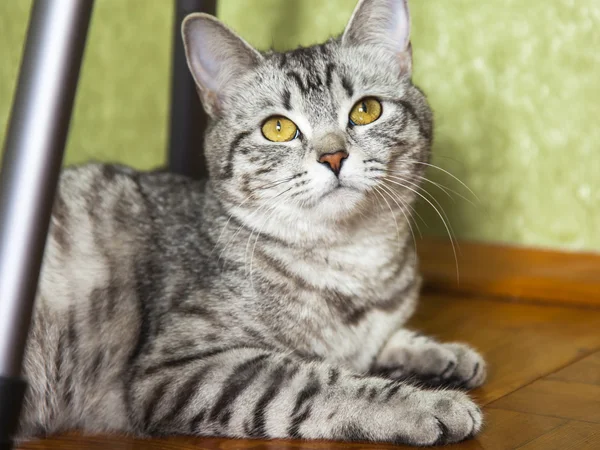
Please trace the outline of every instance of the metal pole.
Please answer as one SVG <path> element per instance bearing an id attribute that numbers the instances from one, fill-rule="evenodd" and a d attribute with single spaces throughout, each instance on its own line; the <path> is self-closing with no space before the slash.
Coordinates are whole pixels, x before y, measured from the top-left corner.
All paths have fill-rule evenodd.
<path id="1" fill-rule="evenodd" d="M 33 5 L 14 103 L 6 137 L 0 180 L 0 449 L 11 449 L 11 439 L 16 429 L 26 383 L 21 378 L 22 363 L 52 206 L 62 160 L 92 8 L 94 0 L 36 0 Z"/>
<path id="2" fill-rule="evenodd" d="M 181 25 L 184 17 L 193 12 L 204 12 L 215 15 L 216 11 L 216 0 L 175 0 L 175 7 L 173 37 L 173 50 L 171 92 L 170 134 L 169 147 L 169 170 L 196 178 L 207 177 L 206 165 L 202 149 L 204 133 L 207 122 L 207 118 L 196 91 L 196 86 L 187 66 L 181 34 Z"/>

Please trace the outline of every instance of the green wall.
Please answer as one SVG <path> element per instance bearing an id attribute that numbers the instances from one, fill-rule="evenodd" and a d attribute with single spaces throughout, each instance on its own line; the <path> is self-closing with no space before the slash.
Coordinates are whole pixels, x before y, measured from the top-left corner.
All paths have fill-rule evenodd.
<path id="1" fill-rule="evenodd" d="M 437 121 L 434 163 L 456 175 L 476 193 L 479 200 L 474 199 L 465 188 L 438 170 L 429 170 L 429 176 L 472 200 L 473 205 L 453 194 L 454 201 L 431 184 L 427 187 L 444 209 L 457 236 L 463 238 L 572 249 L 600 250 L 600 2 L 596 0 L 557 0 L 535 1 L 511 0 L 412 0 L 415 81 L 428 93 Z M 163 163 L 166 135 L 172 2 L 167 0 L 97 0 L 67 154 L 68 164 L 92 159 L 118 161 L 147 169 Z M 258 48 L 281 49 L 310 44 L 341 32 L 353 8 L 355 0 L 220 0 L 219 15 Z M 0 129 L 3 134 L 8 116 L 30 4 L 29 0 L 0 1 Z M 419 210 L 428 227 L 419 222 L 423 232 L 444 235 L 444 226 L 424 201 Z"/>

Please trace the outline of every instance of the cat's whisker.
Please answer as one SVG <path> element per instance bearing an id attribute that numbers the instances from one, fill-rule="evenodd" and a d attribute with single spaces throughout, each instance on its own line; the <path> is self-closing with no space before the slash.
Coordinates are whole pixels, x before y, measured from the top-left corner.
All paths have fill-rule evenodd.
<path id="1" fill-rule="evenodd" d="M 418 212 L 413 205 L 410 204 L 403 200 L 399 194 L 391 187 L 384 184 L 382 184 L 381 187 L 385 187 L 389 193 L 391 195 L 398 201 L 400 202 L 403 207 L 404 211 L 408 214 L 408 218 L 410 218 L 410 222 L 416 226 L 420 237 L 423 237 L 421 232 L 418 224 L 416 220 L 415 215 L 427 226 L 426 222 Z"/>
<path id="2" fill-rule="evenodd" d="M 217 265 L 219 264 L 222 257 L 222 256 L 229 246 L 237 236 L 243 228 L 244 226 L 242 223 L 232 235 L 225 246 L 222 248 L 217 261 Z M 257 214 L 264 208 L 268 206 L 267 202 L 257 208 L 248 215 L 247 218 L 250 218 Z M 274 196 L 270 199 L 275 199 L 280 194 Z"/>
<path id="3" fill-rule="evenodd" d="M 419 175 L 414 175 L 414 174 L 410 176 L 416 177 L 419 181 L 420 180 L 427 182 L 435 186 L 442 191 L 455 203 L 455 199 L 450 195 L 453 194 L 470 204 L 472 206 L 476 207 L 477 205 L 471 200 L 457 191 L 450 188 L 438 182 L 433 181 L 425 176 Z"/>
<path id="4" fill-rule="evenodd" d="M 212 255 L 220 242 L 221 239 L 233 216 L 233 213 L 230 213 L 226 222 L 224 226 L 223 226 L 219 236 L 209 255 L 212 256 Z M 252 194 L 248 196 L 235 208 L 238 208 L 244 205 L 253 195 Z"/>
<path id="5" fill-rule="evenodd" d="M 387 179 L 386 181 L 400 186 L 413 192 L 420 197 L 426 201 L 436 212 L 442 221 L 447 232 L 449 236 L 452 248 L 455 261 L 457 276 L 457 283 L 460 279 L 459 272 L 458 260 L 456 248 L 454 239 L 449 226 L 443 216 L 435 205 L 426 197 L 422 194 L 416 190 L 408 186 L 396 181 Z"/>
<path id="6" fill-rule="evenodd" d="M 447 223 L 449 230 L 450 239 L 455 241 L 458 248 L 458 243 L 456 237 L 456 235 L 451 225 L 449 218 L 444 209 L 437 199 L 428 191 L 423 186 L 413 182 L 404 178 L 395 177 L 400 181 L 407 183 L 414 187 L 423 191 L 437 206 L 441 211 Z"/>
<path id="7" fill-rule="evenodd" d="M 250 261 L 249 275 L 250 279 L 251 288 L 253 292 L 255 291 L 254 287 L 253 278 L 253 260 L 256 247 L 260 236 L 262 232 L 268 221 L 272 218 L 273 214 L 277 211 L 277 207 L 288 198 L 284 197 L 273 207 L 271 212 L 265 219 L 263 223 L 256 236 L 252 250 Z"/>
<path id="8" fill-rule="evenodd" d="M 471 205 L 475 207 L 475 203 L 460 193 L 440 183 L 434 181 L 424 176 L 418 176 L 418 179 L 429 183 L 435 186 L 442 191 L 455 203 L 455 199 L 452 197 L 452 193 L 457 196 Z"/>
<path id="9" fill-rule="evenodd" d="M 295 177 L 293 176 L 278 180 L 274 182 L 263 185 L 256 188 L 256 189 L 260 189 L 264 190 L 272 188 L 284 183 L 292 180 Z M 217 240 L 210 253 L 212 255 L 220 242 L 222 237 L 230 222 L 233 216 L 232 212 L 228 217 L 228 219 L 223 227 Z M 234 208 L 240 208 L 249 200 L 254 196 L 254 194 L 250 194 L 239 204 Z"/>
<path id="10" fill-rule="evenodd" d="M 481 201 L 471 188 L 461 180 L 457 177 L 448 171 L 434 164 L 424 162 L 420 161 L 404 159 L 398 159 L 398 161 L 416 164 L 419 164 L 439 170 L 456 180 L 459 183 L 466 189 L 467 189 L 472 196 L 479 202 Z"/>
<path id="11" fill-rule="evenodd" d="M 383 184 L 379 186 L 383 191 L 383 192 L 388 194 L 390 197 L 396 204 L 404 216 L 405 218 L 411 234 L 415 248 L 416 250 L 416 238 L 414 232 L 412 228 L 411 221 L 406 214 L 403 207 L 397 202 L 395 196 L 390 193 L 391 189 Z M 401 245 L 399 231 L 398 233 L 399 249 L 400 253 L 403 250 Z M 399 198 L 400 202 L 403 202 L 400 200 Z M 420 230 L 419 233 L 420 235 Z"/>
<path id="12" fill-rule="evenodd" d="M 417 217 L 427 229 L 428 225 L 421 215 L 415 207 L 415 206 L 404 200 L 401 197 L 396 191 L 389 186 L 387 186 L 394 195 L 402 204 L 406 209 L 415 226 L 416 226 L 420 236 L 422 236 L 420 229 L 416 219 Z M 416 218 L 415 217 L 416 214 Z"/>
<path id="13" fill-rule="evenodd" d="M 387 205 L 394 221 L 397 233 L 397 239 L 399 250 L 400 252 L 402 248 L 400 236 L 400 231 L 395 215 L 391 206 L 385 197 L 380 190 L 376 187 L 373 188 L 375 188 L 375 192 L 379 193 L 384 201 Z M 413 237 L 414 239 L 414 235 L 413 233 Z"/>
<path id="14" fill-rule="evenodd" d="M 252 228 L 247 240 L 244 252 L 244 266 L 245 276 L 247 277 L 249 272 L 248 270 L 247 257 L 250 246 L 250 243 L 255 232 L 259 224 L 255 224 Z M 265 206 L 265 214 L 270 215 L 276 208 L 278 202 L 273 203 L 275 204 L 270 204 Z M 264 225 L 265 219 L 263 219 L 262 224 L 260 224 L 261 230 Z"/>
<path id="15" fill-rule="evenodd" d="M 268 190 L 297 178 L 297 175 L 293 175 L 283 179 L 277 180 L 273 182 L 254 188 L 256 190 Z"/>
<path id="16" fill-rule="evenodd" d="M 410 177 L 417 180 L 429 182 L 430 183 L 437 187 L 447 196 L 455 203 L 455 199 L 450 195 L 450 189 L 423 176 L 411 174 Z M 403 181 L 407 178 L 392 174 L 396 173 L 392 171 L 386 171 L 388 178 L 397 179 Z M 451 191 L 458 195 L 455 191 Z"/>
<path id="17" fill-rule="evenodd" d="M 268 216 L 264 219 L 261 225 L 257 235 L 257 239 L 255 242 L 255 247 L 259 236 L 263 229 L 269 219 L 277 209 L 277 207 L 288 197 L 284 197 L 277 202 L 268 206 L 267 212 Z M 246 276 L 248 276 L 247 264 L 246 263 L 247 255 L 251 239 L 253 235 L 256 230 L 256 226 L 254 226 L 248 238 L 244 254 L 244 268 L 246 272 Z M 282 196 L 291 190 L 293 186 L 275 196 L 271 201 L 274 202 L 278 198 Z M 252 269 L 252 260 L 251 258 L 250 267 L 250 276 Z"/>

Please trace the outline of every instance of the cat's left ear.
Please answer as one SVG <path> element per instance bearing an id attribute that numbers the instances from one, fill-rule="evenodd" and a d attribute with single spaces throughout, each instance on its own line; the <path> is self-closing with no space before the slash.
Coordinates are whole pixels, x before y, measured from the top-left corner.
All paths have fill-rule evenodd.
<path id="1" fill-rule="evenodd" d="M 410 17 L 408 5 L 408 0 L 359 0 L 342 37 L 342 44 L 349 46 L 360 46 L 365 45 L 381 48 L 398 58 L 403 72 L 410 74 L 412 70 L 412 51 L 410 41 Z"/>
<path id="2" fill-rule="evenodd" d="M 239 77 L 244 73 L 259 64 L 263 57 L 244 40 L 213 16 L 201 13 L 195 13 L 187 16 L 184 20 L 182 26 L 182 33 L 188 66 L 199 90 L 203 105 L 208 114 L 212 116 L 218 115 L 227 92 Z"/>

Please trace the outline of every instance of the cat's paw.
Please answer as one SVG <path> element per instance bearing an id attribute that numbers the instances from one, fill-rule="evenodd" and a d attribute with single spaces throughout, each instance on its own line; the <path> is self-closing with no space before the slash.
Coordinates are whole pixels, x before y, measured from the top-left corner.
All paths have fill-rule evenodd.
<path id="1" fill-rule="evenodd" d="M 468 389 L 472 389 L 481 386 L 485 381 L 487 373 L 486 364 L 482 356 L 477 352 L 465 344 L 457 343 L 442 344 L 447 349 L 453 352 L 456 358 L 456 364 L 454 368 L 446 377 L 442 383 L 454 387 Z"/>
<path id="2" fill-rule="evenodd" d="M 482 385 L 486 377 L 486 363 L 480 354 L 465 344 L 457 343 L 440 344 L 434 341 L 429 341 L 421 344 L 395 348 L 393 354 L 386 355 L 385 365 L 379 369 L 378 373 L 386 377 L 406 380 L 410 382 L 423 383 L 430 386 L 444 386 L 462 389 L 472 389 Z"/>
<path id="3" fill-rule="evenodd" d="M 483 416 L 479 407 L 465 394 L 459 391 L 448 390 L 432 391 L 420 390 L 413 394 L 411 400 L 415 405 L 409 409 L 414 413 L 414 427 L 405 438 L 399 437 L 399 442 L 423 446 L 446 444 L 459 442 L 472 437 L 481 430 L 483 423 Z"/>

